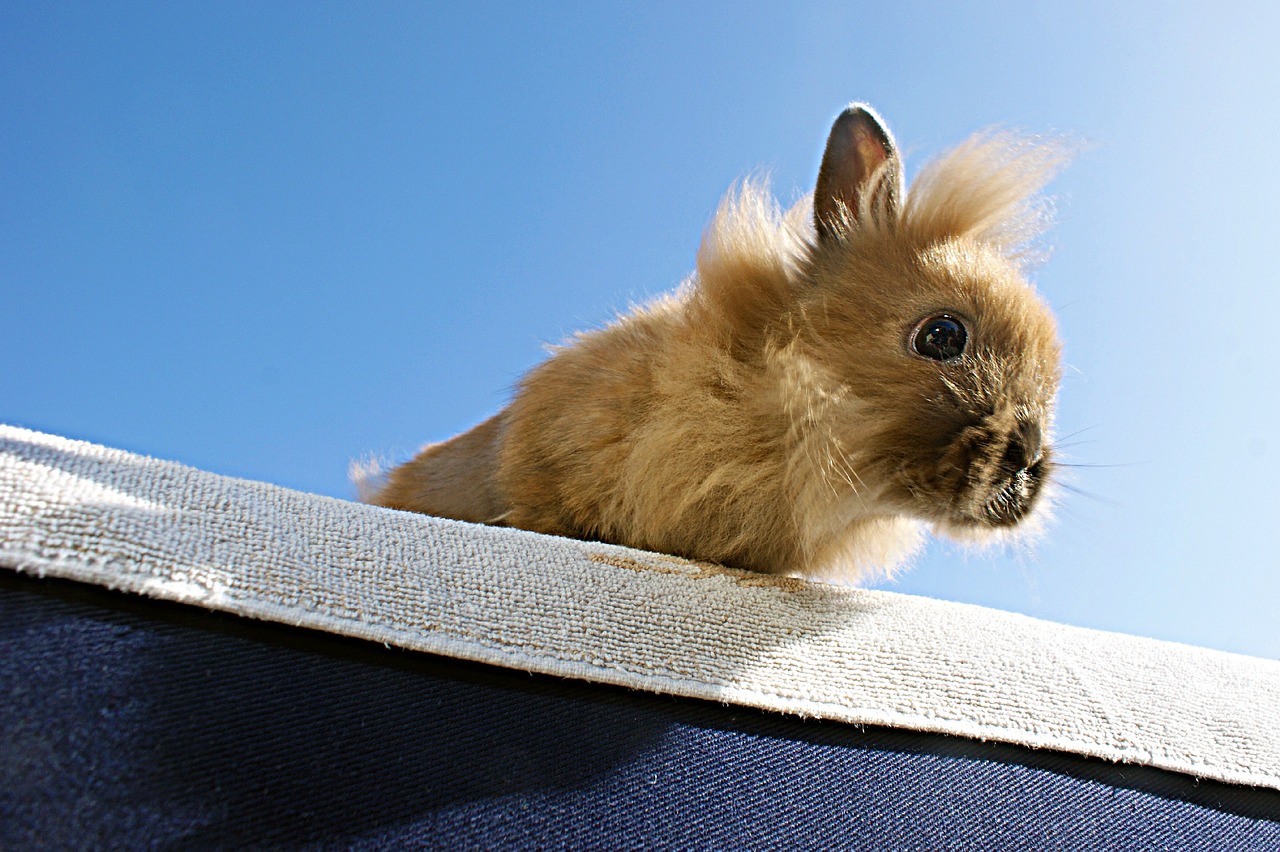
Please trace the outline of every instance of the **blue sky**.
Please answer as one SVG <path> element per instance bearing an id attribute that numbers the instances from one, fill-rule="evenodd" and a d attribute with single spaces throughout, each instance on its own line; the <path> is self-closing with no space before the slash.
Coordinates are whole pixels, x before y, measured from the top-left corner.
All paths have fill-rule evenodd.
<path id="1" fill-rule="evenodd" d="M 1069 366 L 1058 421 L 1078 468 L 1056 522 L 1030 552 L 971 553 L 935 542 L 912 570 L 883 588 L 987 605 L 1069 623 L 1280 658 L 1280 437 L 1280 385 L 1275 377 L 1280 181 L 1280 7 L 1272 4 L 1042 3 L 536 3 L 369 3 L 49 4 L 11 1 L 0 12 L 0 420 L 313 492 L 348 497 L 347 461 L 370 452 L 398 458 L 474 424 L 503 405 L 517 376 L 541 359 L 543 346 L 672 287 L 690 270 L 701 231 L 726 188 L 745 173 L 767 171 L 785 201 L 811 188 L 829 121 L 851 99 L 872 102 L 890 123 L 912 167 L 989 124 L 1072 134 L 1088 148 L 1053 186 L 1060 218 L 1035 282 L 1059 313 Z"/>

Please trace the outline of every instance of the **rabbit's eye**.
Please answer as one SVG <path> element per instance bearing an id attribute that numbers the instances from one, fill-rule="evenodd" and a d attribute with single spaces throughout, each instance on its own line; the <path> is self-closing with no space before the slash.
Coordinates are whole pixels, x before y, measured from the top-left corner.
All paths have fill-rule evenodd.
<path id="1" fill-rule="evenodd" d="M 949 361 L 960 357 L 963 353 L 967 340 L 967 331 L 959 319 L 946 314 L 941 314 L 926 319 L 917 326 L 912 339 L 912 348 L 920 355 L 934 360 Z"/>

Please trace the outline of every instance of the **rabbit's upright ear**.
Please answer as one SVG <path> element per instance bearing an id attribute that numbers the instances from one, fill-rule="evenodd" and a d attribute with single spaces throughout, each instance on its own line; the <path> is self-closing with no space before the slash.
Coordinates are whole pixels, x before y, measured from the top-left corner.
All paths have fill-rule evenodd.
<path id="1" fill-rule="evenodd" d="M 903 178 L 901 164 L 892 136 L 873 110 L 864 104 L 854 104 L 846 108 L 835 121 L 828 139 L 817 180 L 814 198 L 814 215 L 819 241 L 826 242 L 847 230 L 848 226 L 869 217 L 885 222 L 895 216 L 903 193 Z"/>

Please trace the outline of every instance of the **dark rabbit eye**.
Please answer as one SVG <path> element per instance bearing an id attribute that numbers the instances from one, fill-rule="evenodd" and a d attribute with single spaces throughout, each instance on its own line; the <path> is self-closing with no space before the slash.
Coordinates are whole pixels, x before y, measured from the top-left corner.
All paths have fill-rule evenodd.
<path id="1" fill-rule="evenodd" d="M 967 340 L 967 331 L 959 319 L 946 314 L 940 314 L 926 319 L 916 327 L 911 343 L 915 352 L 924 357 L 941 361 L 949 361 L 960 357 L 963 353 Z"/>

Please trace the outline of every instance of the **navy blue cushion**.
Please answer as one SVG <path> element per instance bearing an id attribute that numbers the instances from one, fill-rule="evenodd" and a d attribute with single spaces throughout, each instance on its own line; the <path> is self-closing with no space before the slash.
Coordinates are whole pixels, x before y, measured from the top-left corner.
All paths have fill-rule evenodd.
<path id="1" fill-rule="evenodd" d="M 297 845 L 373 848 L 406 846 L 692 847 L 1097 849 L 1116 848 L 1280 849 L 1280 793 L 1205 782 L 1170 773 L 956 738 L 818 722 L 698 701 L 651 695 L 446 659 L 124 595 L 69 582 L 36 580 L 0 570 L 0 848 Z"/>

